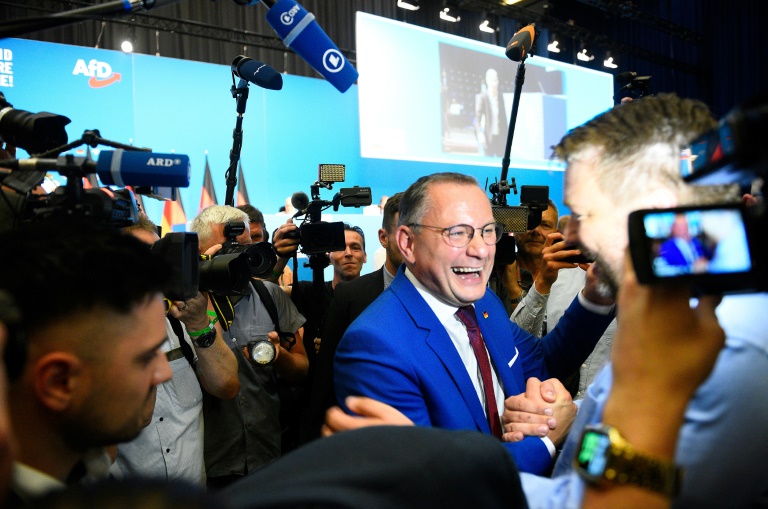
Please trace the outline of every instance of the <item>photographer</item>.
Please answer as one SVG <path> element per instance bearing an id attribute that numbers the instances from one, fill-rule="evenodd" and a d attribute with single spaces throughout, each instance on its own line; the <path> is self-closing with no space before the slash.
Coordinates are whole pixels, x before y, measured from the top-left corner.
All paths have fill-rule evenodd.
<path id="1" fill-rule="evenodd" d="M 119 445 L 116 459 L 110 470 L 115 479 L 139 476 L 167 480 L 184 480 L 205 486 L 206 477 L 203 453 L 203 391 L 214 398 L 231 399 L 237 395 L 239 387 L 237 359 L 224 340 L 219 325 L 209 330 L 208 297 L 199 291 L 197 296 L 187 301 L 170 303 L 169 315 L 166 319 L 167 339 L 161 347 L 173 370 L 173 378 L 158 387 L 157 399 L 151 422 L 133 441 Z M 151 245 L 158 240 L 157 227 L 142 213 L 136 225 L 124 228 L 123 232 Z M 210 331 L 200 334 L 196 331 Z"/>
<path id="2" fill-rule="evenodd" d="M 302 326 L 305 320 L 281 289 L 270 282 L 263 282 L 277 310 L 279 325 L 273 322 L 265 305 L 251 282 L 249 294 L 242 297 L 234 306 L 234 323 L 223 335 L 238 359 L 240 390 L 235 400 L 226 401 L 204 395 L 205 443 L 205 459 L 209 488 L 220 488 L 276 459 L 281 453 L 281 431 L 279 419 L 280 403 L 277 391 L 277 379 L 300 382 L 307 374 L 308 362 L 302 339 Z M 201 253 L 227 240 L 224 231 L 227 222 L 236 221 L 245 223 L 245 230 L 236 240 L 242 245 L 250 244 L 249 218 L 246 213 L 233 207 L 213 205 L 203 210 L 192 222 L 190 229 L 198 233 Z M 267 366 L 254 364 L 245 357 L 243 350 L 251 341 L 268 338 L 276 347 L 276 356 L 273 363 Z M 274 333 L 275 329 L 295 334 L 295 344 L 290 348 L 281 344 Z"/>

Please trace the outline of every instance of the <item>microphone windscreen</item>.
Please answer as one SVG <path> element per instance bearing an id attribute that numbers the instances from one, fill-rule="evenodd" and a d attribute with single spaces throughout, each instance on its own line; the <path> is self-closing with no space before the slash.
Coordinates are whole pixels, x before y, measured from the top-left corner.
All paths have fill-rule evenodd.
<path id="1" fill-rule="evenodd" d="M 522 61 L 528 54 L 532 46 L 535 36 L 534 24 L 531 24 L 519 30 L 511 39 L 506 48 L 506 56 L 513 61 Z"/>
<path id="2" fill-rule="evenodd" d="M 341 92 L 345 92 L 357 79 L 359 74 L 343 55 L 314 19 L 313 15 L 293 0 L 280 0 L 269 9 L 266 16 L 268 22 L 286 46 L 292 49 L 314 69 Z"/>
<path id="3" fill-rule="evenodd" d="M 262 88 L 273 90 L 281 90 L 283 85 L 282 75 L 273 68 L 262 62 L 251 59 L 242 55 L 235 58 L 232 65 L 233 70 L 239 77 L 248 81 Z"/>
<path id="4" fill-rule="evenodd" d="M 96 171 L 102 183 L 106 185 L 127 186 L 189 187 L 190 179 L 190 162 L 188 156 L 177 154 L 167 154 L 137 151 L 126 151 L 119 149 L 112 151 L 101 151 L 96 164 Z"/>
<path id="5" fill-rule="evenodd" d="M 309 198 L 307 194 L 303 192 L 294 192 L 291 197 L 291 203 L 297 211 L 301 211 L 307 208 L 310 202 Z"/>

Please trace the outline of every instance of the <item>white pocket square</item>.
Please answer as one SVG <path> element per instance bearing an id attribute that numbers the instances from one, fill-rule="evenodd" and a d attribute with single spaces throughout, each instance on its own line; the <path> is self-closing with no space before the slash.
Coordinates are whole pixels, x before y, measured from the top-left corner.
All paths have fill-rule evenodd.
<path id="1" fill-rule="evenodd" d="M 516 346 L 515 350 L 515 354 L 513 358 L 508 362 L 508 367 L 509 365 L 510 369 L 515 362 L 519 355 L 519 352 Z"/>

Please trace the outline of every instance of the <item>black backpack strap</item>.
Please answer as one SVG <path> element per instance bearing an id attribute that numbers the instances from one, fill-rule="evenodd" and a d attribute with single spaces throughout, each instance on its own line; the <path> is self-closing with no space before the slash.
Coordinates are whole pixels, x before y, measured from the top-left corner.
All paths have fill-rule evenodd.
<path id="1" fill-rule="evenodd" d="M 167 317 L 170 323 L 174 332 L 179 339 L 180 347 L 184 356 L 188 361 L 191 366 L 194 367 L 194 353 L 192 348 L 186 341 L 184 336 L 184 332 L 180 321 L 172 316 L 168 315 Z"/>
<path id="2" fill-rule="evenodd" d="M 295 343 L 295 336 L 291 333 L 285 333 L 280 330 L 279 319 L 276 306 L 272 297 L 263 282 L 256 279 L 252 279 L 251 283 L 258 294 L 268 313 L 275 326 L 275 330 L 278 334 L 281 341 L 288 344 L 288 346 L 283 345 L 288 351 Z"/>

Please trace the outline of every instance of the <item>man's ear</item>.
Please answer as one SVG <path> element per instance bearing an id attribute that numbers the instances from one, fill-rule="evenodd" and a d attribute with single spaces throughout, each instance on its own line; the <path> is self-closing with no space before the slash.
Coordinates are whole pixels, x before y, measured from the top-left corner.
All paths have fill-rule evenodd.
<path id="1" fill-rule="evenodd" d="M 378 239 L 382 247 L 387 248 L 388 244 L 388 236 L 386 231 L 383 227 L 378 230 Z"/>
<path id="2" fill-rule="evenodd" d="M 410 265 L 414 265 L 415 259 L 413 250 L 414 244 L 414 234 L 410 227 L 401 224 L 396 231 L 396 239 L 397 245 L 401 252 L 405 261 Z"/>
<path id="3" fill-rule="evenodd" d="M 53 411 L 64 411 L 71 405 L 75 392 L 82 381 L 83 362 L 76 356 L 66 352 L 51 352 L 41 357 L 35 362 L 33 370 L 33 382 L 36 395 L 42 404 Z"/>

